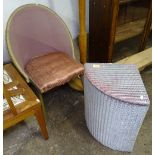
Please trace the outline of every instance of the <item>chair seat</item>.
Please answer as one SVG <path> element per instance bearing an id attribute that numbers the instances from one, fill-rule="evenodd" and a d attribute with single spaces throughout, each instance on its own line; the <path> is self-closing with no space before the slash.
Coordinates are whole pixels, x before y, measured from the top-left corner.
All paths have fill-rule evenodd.
<path id="1" fill-rule="evenodd" d="M 64 53 L 60 52 L 51 52 L 51 53 L 38 57 L 36 57 L 30 60 L 26 66 L 25 69 L 30 78 L 34 83 L 40 90 L 43 93 L 55 87 L 65 84 L 65 83 L 70 81 L 73 78 L 81 74 L 83 74 L 84 69 L 83 65 L 77 62 Z"/>

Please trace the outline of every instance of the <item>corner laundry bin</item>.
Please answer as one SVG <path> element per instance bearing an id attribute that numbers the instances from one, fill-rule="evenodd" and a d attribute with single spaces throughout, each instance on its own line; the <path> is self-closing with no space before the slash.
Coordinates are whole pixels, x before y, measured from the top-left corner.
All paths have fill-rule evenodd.
<path id="1" fill-rule="evenodd" d="M 131 152 L 133 149 L 139 130 L 141 126 L 150 104 L 148 96 L 140 75 L 136 65 L 113 64 L 105 63 L 86 63 L 85 66 L 84 84 L 85 104 L 85 115 L 87 126 L 90 132 L 94 138 L 104 145 L 110 148 L 115 150 Z"/>

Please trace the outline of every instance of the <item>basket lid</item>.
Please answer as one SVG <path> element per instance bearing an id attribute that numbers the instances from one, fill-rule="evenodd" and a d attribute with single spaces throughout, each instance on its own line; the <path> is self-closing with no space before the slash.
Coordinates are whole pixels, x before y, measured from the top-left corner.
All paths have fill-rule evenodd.
<path id="1" fill-rule="evenodd" d="M 134 104 L 147 105 L 150 103 L 146 90 L 136 65 L 130 64 L 121 64 L 103 63 L 86 63 L 85 66 L 85 75 L 92 84 L 93 85 L 101 91 L 107 95 L 123 101 L 126 102 Z"/>

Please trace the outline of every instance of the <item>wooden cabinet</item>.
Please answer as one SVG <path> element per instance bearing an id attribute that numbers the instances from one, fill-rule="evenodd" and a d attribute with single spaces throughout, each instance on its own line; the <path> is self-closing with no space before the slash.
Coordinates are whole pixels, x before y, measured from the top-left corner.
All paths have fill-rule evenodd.
<path id="1" fill-rule="evenodd" d="M 147 17 L 147 13 L 150 6 L 149 7 L 150 2 L 147 0 L 120 0 L 119 8 L 118 19 L 116 31 L 116 35 L 115 40 L 116 43 L 130 38 L 140 34 L 143 32 L 144 27 Z"/>
<path id="2" fill-rule="evenodd" d="M 139 51 L 143 50 L 145 47 L 146 42 L 150 31 L 152 14 L 152 4 L 151 0 L 90 0 L 89 17 L 89 47 L 88 54 L 89 62 L 111 62 L 112 60 L 112 56 L 115 44 L 136 36 L 141 35 L 141 40 L 139 46 Z"/>

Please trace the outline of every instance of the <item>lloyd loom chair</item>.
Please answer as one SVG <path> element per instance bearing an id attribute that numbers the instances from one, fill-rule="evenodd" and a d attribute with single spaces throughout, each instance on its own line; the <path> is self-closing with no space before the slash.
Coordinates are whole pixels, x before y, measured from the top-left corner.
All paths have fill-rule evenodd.
<path id="1" fill-rule="evenodd" d="M 8 50 L 13 62 L 16 67 L 25 78 L 28 82 L 32 82 L 38 90 L 40 98 L 43 102 L 42 94 L 53 88 L 64 84 L 74 78 L 82 74 L 84 69 L 82 64 L 78 63 L 74 60 L 74 51 L 72 39 L 69 31 L 67 27 L 60 17 L 54 12 L 45 6 L 33 4 L 29 4 L 20 7 L 15 10 L 10 17 L 7 26 L 6 31 L 6 35 Z"/>

